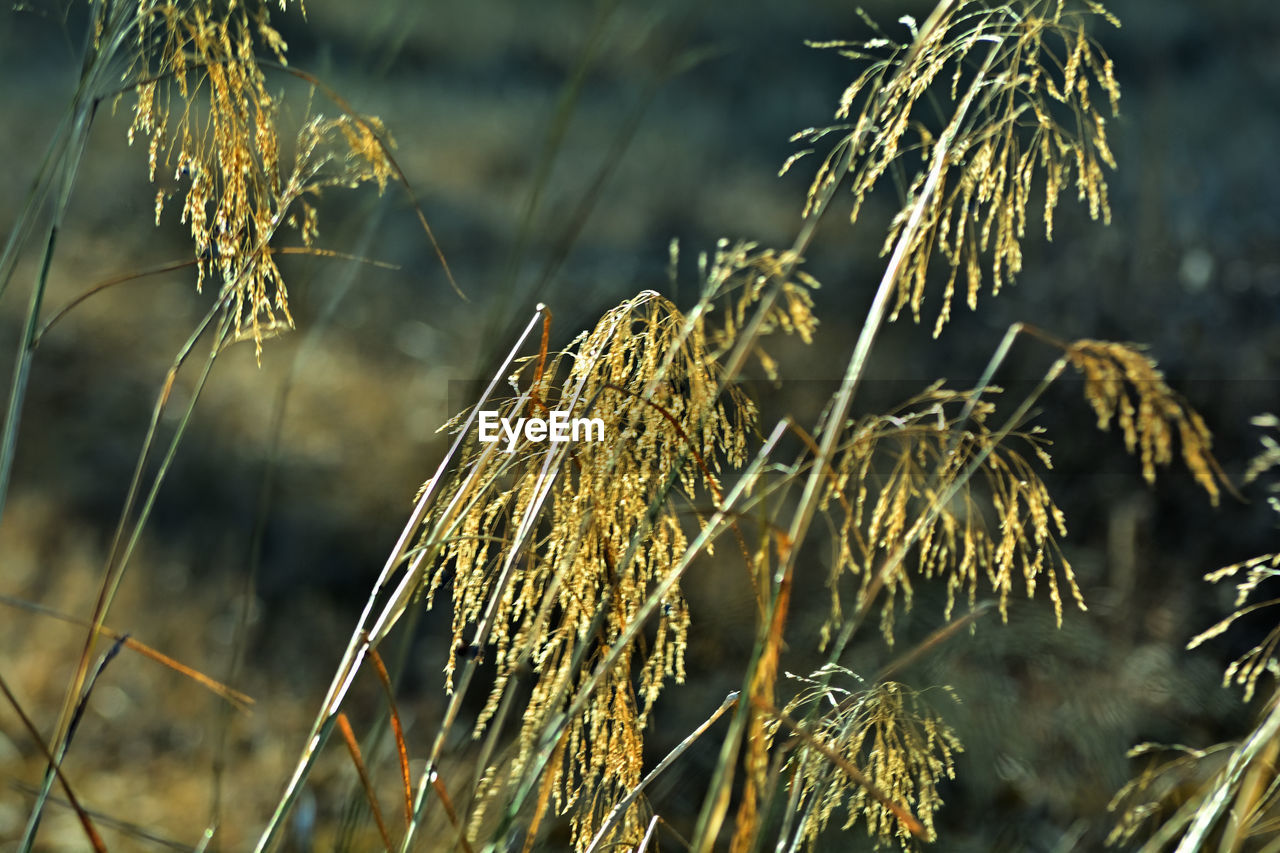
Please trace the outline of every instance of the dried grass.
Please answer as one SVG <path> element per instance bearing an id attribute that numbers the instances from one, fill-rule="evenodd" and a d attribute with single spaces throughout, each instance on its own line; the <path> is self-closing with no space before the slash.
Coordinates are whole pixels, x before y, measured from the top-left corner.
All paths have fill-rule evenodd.
<path id="1" fill-rule="evenodd" d="M 1105 127 L 1120 98 L 1112 64 L 1086 32 L 1087 20 L 1117 21 L 1093 0 L 1029 0 L 990 6 L 978 0 L 941 0 L 923 25 L 907 16 L 901 40 L 877 28 L 864 41 L 819 43 L 860 64 L 829 125 L 795 135 L 808 145 L 837 138 L 815 171 L 795 243 L 780 251 L 724 240 L 699 261 L 699 298 L 687 312 L 653 290 L 624 301 L 560 351 L 551 350 L 551 310 L 541 304 L 475 406 L 452 420 L 453 445 L 422 489 L 372 591 L 258 850 L 275 849 L 330 733 L 341 732 L 385 849 L 423 842 L 437 801 L 447 816 L 448 844 L 477 849 L 539 846 L 555 819 L 564 815 L 575 850 L 644 849 L 662 826 L 661 805 L 644 801 L 649 785 L 725 715 L 729 720 L 688 847 L 713 849 L 736 801 L 732 850 L 813 848 L 845 812 L 844 830 L 862 822 L 876 847 L 938 840 L 943 780 L 954 778 L 960 737 L 919 690 L 881 675 L 869 680 L 840 661 L 873 610 L 887 646 L 923 584 L 943 588 L 943 624 L 909 661 L 975 626 L 987 591 L 1006 620 L 1016 591 L 1045 588 L 1059 626 L 1067 597 L 1084 610 L 1084 595 L 1059 543 L 1067 523 L 1040 475 L 1051 465 L 1045 436 L 1025 419 L 1044 388 L 1070 365 L 1085 376 L 1084 394 L 1102 430 L 1115 423 L 1148 482 L 1181 451 L 1181 460 L 1215 504 L 1224 483 L 1205 422 L 1172 390 L 1152 360 L 1133 345 L 1033 335 L 1064 352 L 1042 383 L 998 426 L 993 379 L 1022 325 L 1012 329 L 977 387 L 955 392 L 936 382 L 892 412 L 850 416 L 877 331 L 907 308 L 918 322 L 937 266 L 944 268 L 934 334 L 948 321 L 958 286 L 973 309 L 986 278 L 993 296 L 1021 270 L 1028 220 L 1037 214 L 1051 240 L 1059 197 L 1072 189 L 1093 220 L 1111 220 L 1105 169 L 1115 167 Z M 252 340 L 260 361 L 265 339 L 295 324 L 276 256 L 284 229 L 315 249 L 318 195 L 340 188 L 403 182 L 385 125 L 337 101 L 336 118 L 305 111 L 288 156 L 282 153 L 279 99 L 265 70 L 285 67 L 285 44 L 263 4 L 180 2 L 94 5 L 90 99 L 73 110 L 85 134 L 97 99 L 124 88 L 136 94 L 128 140 L 147 140 L 149 178 L 169 171 L 184 187 L 181 217 L 191 235 L 197 286 L 214 279 L 219 296 L 166 375 L 94 604 L 88 635 L 47 755 L 47 770 L 20 849 L 30 850 L 80 712 L 92 691 L 95 642 L 198 397 L 219 353 L 238 340 Z M 785 417 L 763 438 L 741 376 L 753 357 L 771 380 L 784 372 L 764 346 L 771 333 L 814 340 L 816 281 L 799 267 L 839 186 L 850 187 L 854 222 L 884 176 L 898 178 L 902 203 L 885 236 L 886 269 L 839 388 L 811 433 Z M 658 701 L 685 680 L 692 617 L 680 585 L 728 535 L 727 553 L 755 594 L 757 621 L 741 689 L 647 775 L 645 746 Z M 451 609 L 451 648 L 444 674 L 447 703 L 416 786 L 409 775 L 411 744 L 378 650 L 410 610 L 447 601 Z M 1274 801 L 1273 742 L 1280 712 L 1272 710 L 1193 803 L 1156 834 L 1198 844 L 1234 799 L 1237 838 Z M 366 659 L 379 671 L 399 759 L 392 783 L 405 813 L 404 829 L 383 817 L 376 773 L 343 706 Z M 476 437 L 477 411 L 490 406 L 511 419 L 558 412 L 602 421 L 604 442 L 516 442 L 509 453 Z M 793 584 L 822 538 L 811 526 L 820 514 L 831 520 L 828 617 L 817 632 L 790 621 Z M 1116 801 L 1143 800 L 1125 812 L 1114 840 L 1134 839 L 1162 795 L 1157 782 L 1203 754 L 1191 752 L 1134 781 Z M 166 446 L 158 433 L 183 363 L 211 330 L 210 357 Z M 1214 581 L 1245 572 L 1234 614 L 1192 642 L 1204 643 L 1259 606 L 1244 601 L 1280 568 L 1271 554 L 1211 574 Z M 1277 631 L 1226 671 L 1251 696 L 1262 673 L 1276 670 Z M 828 664 L 796 684 L 777 678 L 789 646 L 827 654 Z M 17 375 L 26 376 L 59 213 L 48 234 Z M 3 498 L 25 386 L 16 381 L 5 424 Z M 492 677 L 476 719 L 459 722 L 482 664 Z M 40 191 L 70 196 L 74 167 Z M 784 436 L 803 448 L 794 462 L 779 459 Z M 162 187 L 154 204 L 158 222 L 172 192 Z M 86 811 L 77 809 L 87 835 L 101 849 Z M 24 220 L 11 245 L 25 244 L 31 226 Z M 1275 463 L 1274 452 L 1250 469 L 1256 476 Z M 7 248 L 0 279 L 7 285 L 13 261 Z M 967 602 L 971 615 L 953 621 L 956 603 Z M 168 447 L 151 474 L 153 445 Z M 463 728 L 480 747 L 458 747 Z M 526 344 L 541 325 L 536 355 Z"/>

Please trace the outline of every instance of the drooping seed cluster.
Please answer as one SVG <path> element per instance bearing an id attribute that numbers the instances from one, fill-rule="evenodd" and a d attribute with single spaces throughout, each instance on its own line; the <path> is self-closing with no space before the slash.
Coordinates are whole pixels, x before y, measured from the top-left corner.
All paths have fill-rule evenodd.
<path id="1" fill-rule="evenodd" d="M 263 337 L 292 325 L 287 290 L 272 245 L 285 225 L 294 230 L 304 248 L 312 247 L 319 226 L 315 201 L 326 187 L 353 187 L 370 181 L 383 190 L 394 171 L 387 151 L 393 143 L 378 119 L 345 113 L 336 118 L 308 115 L 296 135 L 291 166 L 281 164 L 278 97 L 270 91 L 258 49 L 264 47 L 283 69 L 287 45 L 271 24 L 266 5 L 259 2 L 235 3 L 224 9 L 210 0 L 140 1 L 132 22 L 135 47 L 122 80 L 137 93 L 128 140 L 148 139 L 149 178 L 156 180 L 158 170 L 172 174 L 174 183 L 157 189 L 154 214 L 158 225 L 169 197 L 185 185 L 180 215 L 193 240 L 198 289 L 209 278 L 214 278 L 233 318 L 232 339 L 252 338 L 260 358 Z"/>
<path id="2" fill-rule="evenodd" d="M 850 572 L 858 579 L 857 608 L 880 597 L 882 634 L 891 643 L 898 608 L 911 609 L 914 578 L 946 578 L 948 619 L 959 593 L 973 606 L 980 581 L 985 578 L 1005 614 L 1015 579 L 1020 576 L 1030 597 L 1043 579 L 1060 622 L 1063 609 L 1058 574 L 1080 608 L 1085 607 L 1072 570 L 1055 541 L 1066 533 L 1065 520 L 1030 460 L 1016 449 L 1010 439 L 1022 441 L 1043 466 L 1052 467 L 1042 438 L 1033 430 L 1006 437 L 992 432 L 985 424 L 994 407 L 990 402 L 974 400 L 973 392 L 948 391 L 937 384 L 895 413 L 865 417 L 852 426 L 826 493 L 825 508 L 838 516 L 837 553 L 830 570 L 831 611 L 823 631 L 824 641 L 843 620 L 845 612 L 838 589 L 841 573 Z M 974 403 L 965 422 L 960 417 L 972 399 Z"/>
<path id="3" fill-rule="evenodd" d="M 904 262 L 896 269 L 894 317 L 907 305 L 918 323 L 921 316 L 928 274 L 935 251 L 949 270 L 935 322 L 935 336 L 949 318 L 960 270 L 965 270 L 967 304 L 975 309 L 983 278 L 982 256 L 988 257 L 993 295 L 1020 271 L 1028 211 L 1038 193 L 1043 195 L 1042 214 L 1047 236 L 1051 240 L 1056 205 L 1063 191 L 1072 185 L 1094 219 L 1111 220 L 1103 166 L 1116 166 L 1106 135 L 1106 118 L 1094 102 L 1094 93 L 1103 93 L 1114 116 L 1120 95 L 1111 62 L 1085 33 L 1085 18 L 1098 17 L 1119 24 L 1099 3 L 1049 0 L 991 6 L 981 0 L 939 4 L 946 11 L 921 30 L 907 17 L 911 40 L 897 41 L 866 19 L 878 35 L 866 41 L 814 43 L 867 65 L 841 96 L 834 125 L 801 131 L 792 140 L 810 143 L 841 134 L 811 182 L 805 214 L 819 211 L 846 176 L 855 200 L 850 218 L 856 221 L 870 193 L 887 174 L 910 176 L 899 190 L 906 198 L 883 243 L 886 256 L 903 240 Z M 946 93 L 951 100 L 938 115 L 934 99 Z M 813 150 L 807 148 L 789 159 L 782 171 Z"/>
<path id="4" fill-rule="evenodd" d="M 499 710 L 523 673 L 532 691 L 521 715 L 512 754 L 481 783 L 471 826 L 478 828 L 507 785 L 520 778 L 548 729 L 581 690 L 593 691 L 582 712 L 569 719 L 543 780 L 559 812 L 570 812 L 575 840 L 585 846 L 609 808 L 640 781 L 643 735 L 653 704 L 669 680 L 683 681 L 689 611 L 677 584 L 663 599 L 656 629 L 628 644 L 616 664 L 597 676 L 597 664 L 614 648 L 644 602 L 675 567 L 689 546 L 688 529 L 704 523 L 692 500 L 699 494 L 721 499 L 720 467 L 741 464 L 756 411 L 733 386 L 722 391 L 704 320 L 685 317 L 665 298 L 647 291 L 611 311 L 559 355 L 523 361 L 512 381 L 527 386 L 525 395 L 502 406 L 506 417 L 562 411 L 603 420 L 605 441 L 556 444 L 521 441 L 511 454 L 493 444 L 474 443 L 464 460 L 457 490 L 438 504 L 458 518 L 440 562 L 427 574 L 428 597 L 452 575 L 454 650 L 468 645 L 467 632 L 489 617 L 493 629 L 483 654 L 497 665 L 497 675 L 474 731 L 504 723 Z M 634 846 L 644 831 L 641 804 L 628 811 L 612 840 Z M 447 675 L 452 681 L 460 661 L 450 657 Z"/>
<path id="5" fill-rule="evenodd" d="M 925 703 L 921 694 L 896 681 L 850 688 L 829 679 L 832 674 L 856 681 L 857 675 L 834 666 L 833 672 L 821 672 L 800 680 L 808 684 L 788 706 L 787 712 L 798 714 L 815 703 L 824 708 L 813 727 L 813 736 L 824 746 L 862 769 L 887 801 L 909 809 L 924 828 L 926 840 L 937 840 L 933 817 L 942 804 L 938 789 L 941 780 L 954 778 L 954 756 L 964 750 L 954 731 Z M 840 808 L 848 814 L 842 828 L 848 830 L 861 820 L 865 823 L 867 833 L 880 843 L 896 843 L 904 850 L 912 849 L 913 837 L 906 823 L 885 802 L 854 781 L 823 752 L 802 744 L 790 760 L 801 798 L 796 810 L 802 824 L 797 836 L 812 846 Z"/>
<path id="6" fill-rule="evenodd" d="M 1157 466 L 1168 466 L 1172 461 L 1175 434 L 1180 445 L 1184 463 L 1215 505 L 1219 500 L 1221 473 L 1211 452 L 1212 436 L 1202 417 L 1189 406 L 1168 386 L 1154 361 L 1131 345 L 1095 340 L 1081 340 L 1069 345 L 1067 359 L 1085 377 L 1085 395 L 1097 415 L 1099 429 L 1107 430 L 1113 420 L 1119 424 L 1128 452 L 1139 454 L 1144 480 L 1154 484 Z"/>

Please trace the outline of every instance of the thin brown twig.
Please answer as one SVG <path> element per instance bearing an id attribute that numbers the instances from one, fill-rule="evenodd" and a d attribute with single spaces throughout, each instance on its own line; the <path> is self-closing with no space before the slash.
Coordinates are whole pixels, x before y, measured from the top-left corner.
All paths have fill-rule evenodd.
<path id="1" fill-rule="evenodd" d="M 99 825 L 150 843 L 159 847 L 184 853 L 194 853 L 191 843 L 180 842 L 160 835 L 142 826 L 123 820 L 93 809 L 85 809 L 85 814 Z M 14 779 L 8 781 L 8 786 L 15 791 L 35 798 L 39 796 L 40 788 Z M 74 808 L 69 800 L 51 795 L 46 798 L 47 803 L 64 808 Z"/>
<path id="2" fill-rule="evenodd" d="M 474 853 L 461 826 L 456 810 L 448 793 L 447 788 L 436 772 L 432 770 L 430 782 L 442 805 L 451 824 L 458 832 L 458 843 L 463 849 L 465 853 Z"/>
<path id="3" fill-rule="evenodd" d="M 391 850 L 393 845 L 384 819 L 363 760 L 359 746 L 345 712 L 339 712 L 337 716 L 337 723 L 359 777 L 376 824 L 386 849 Z"/>
<path id="4" fill-rule="evenodd" d="M 369 657 L 384 688 L 388 703 L 390 720 L 398 752 L 405 800 L 405 812 L 406 828 L 412 823 L 412 783 L 407 748 L 400 717 L 394 697 L 394 693 L 388 672 L 376 648 L 370 646 L 368 651 Z"/>
<path id="5" fill-rule="evenodd" d="M 538 359 L 531 389 L 529 410 L 531 414 L 539 409 L 549 413 L 549 409 L 541 397 L 540 390 L 544 374 L 548 353 L 550 330 L 552 319 L 552 313 L 548 307 L 540 304 L 541 308 L 545 309 L 543 320 Z"/>
<path id="6" fill-rule="evenodd" d="M 107 853 L 107 849 L 86 811 L 81 805 L 62 771 L 60 764 L 55 758 L 34 724 L 21 705 L 3 677 L 0 675 L 0 688 L 19 717 L 24 727 L 45 758 L 65 792 L 69 803 L 75 812 L 89 841 L 96 853 Z"/>
<path id="7" fill-rule="evenodd" d="M 36 333 L 32 346 L 37 347 L 49 330 L 73 309 L 93 296 L 111 287 L 195 265 L 199 262 L 198 257 L 186 260 L 169 262 L 155 267 L 111 277 L 95 284 L 78 295 L 52 315 Z M 270 254 L 289 255 L 306 255 L 354 261 L 383 269 L 399 269 L 399 265 L 334 250 L 301 246 L 266 247 L 265 251 Z"/>
<path id="8" fill-rule="evenodd" d="M 544 818 L 554 792 L 557 774 L 548 772 L 543 778 L 533 816 L 526 831 L 523 853 L 532 853 L 537 840 L 539 829 Z M 568 741 L 569 728 L 565 728 L 562 734 L 551 759 L 551 766 L 559 766 L 563 759 L 563 754 Z"/>
<path id="9" fill-rule="evenodd" d="M 197 682 L 241 711 L 248 712 L 255 700 L 250 696 L 223 684 L 195 669 L 184 664 L 127 634 L 122 634 L 104 625 L 99 628 L 100 633 L 116 641 L 121 642 L 124 646 Z M 90 622 L 35 603 L 0 594 L 0 604 L 6 605 L 47 616 L 79 627 L 88 628 Z"/>
<path id="10" fill-rule="evenodd" d="M 877 673 L 875 682 L 883 682 L 919 659 L 938 646 L 944 643 L 992 609 L 995 605 L 995 601 L 987 600 L 981 602 L 968 613 L 931 633 L 928 637 L 909 651 L 890 662 Z"/>

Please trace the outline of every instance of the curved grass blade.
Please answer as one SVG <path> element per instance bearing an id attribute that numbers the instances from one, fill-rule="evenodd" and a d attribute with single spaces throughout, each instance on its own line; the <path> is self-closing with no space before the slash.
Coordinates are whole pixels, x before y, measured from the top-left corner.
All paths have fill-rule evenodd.
<path id="1" fill-rule="evenodd" d="M 106 847 L 93 825 L 88 812 L 82 807 L 61 769 L 35 725 L 20 704 L 4 678 L 0 674 L 0 690 L 18 715 L 29 735 L 43 753 L 67 796 L 67 802 L 75 812 L 93 849 L 98 853 L 106 853 Z M 48 799 L 48 793 L 34 790 L 39 800 Z"/>
<path id="2" fill-rule="evenodd" d="M 85 686 L 84 690 L 72 713 L 66 732 L 55 756 L 39 741 L 50 762 L 41 789 L 38 794 L 18 849 L 23 853 L 28 853 L 34 843 L 43 813 L 55 777 L 61 779 L 61 764 L 82 719 L 94 687 L 105 668 L 116 656 L 125 643 L 122 637 L 100 658 Z M 91 840 L 96 839 L 95 849 L 106 850 L 97 846 L 102 841 L 92 832 Z M 64 789 L 70 798 L 71 790 L 62 779 Z M 81 810 L 76 809 L 83 822 L 86 818 Z M 4 693 L 10 695 L 7 686 Z"/>

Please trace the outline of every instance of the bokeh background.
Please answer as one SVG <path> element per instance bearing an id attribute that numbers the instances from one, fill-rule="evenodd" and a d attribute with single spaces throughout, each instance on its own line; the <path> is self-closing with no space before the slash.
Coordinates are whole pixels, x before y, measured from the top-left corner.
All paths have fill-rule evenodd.
<path id="1" fill-rule="evenodd" d="M 259 367 L 248 345 L 227 351 L 206 390 L 108 624 L 253 695 L 253 714 L 236 714 L 193 683 L 127 651 L 106 670 L 65 767 L 88 807 L 132 825 L 108 830 L 111 849 L 190 849 L 216 815 L 221 850 L 244 850 L 270 813 L 372 580 L 444 447 L 437 432 L 541 300 L 551 306 L 562 345 L 626 295 L 653 287 L 688 305 L 696 295 L 696 257 L 722 237 L 790 246 L 813 162 L 777 178 L 795 130 L 826 123 L 855 66 L 803 41 L 862 37 L 867 32 L 849 2 L 433 1 L 311 2 L 272 17 L 289 42 L 291 63 L 319 75 L 359 111 L 381 116 L 398 143 L 396 155 L 468 300 L 453 293 L 403 193 L 332 195 L 321 207 L 321 244 L 397 266 L 394 270 L 330 259 L 292 259 L 285 268 L 299 330 L 269 342 Z M 1030 239 L 1019 285 L 954 320 L 939 340 L 903 321 L 882 337 L 859 412 L 878 411 L 945 375 L 956 387 L 974 381 L 1010 322 L 1028 321 L 1059 335 L 1143 342 L 1214 431 L 1223 469 L 1237 481 L 1258 444 L 1249 416 L 1280 409 L 1280 8 L 1268 0 L 1113 0 L 1124 28 L 1093 33 L 1114 59 L 1124 98 L 1109 131 L 1121 167 L 1111 178 L 1114 224 L 1105 228 L 1066 202 L 1052 244 Z M 1017 602 L 1005 627 L 992 618 L 902 675 L 913 685 L 952 684 L 964 702 L 939 704 L 967 747 L 939 818 L 941 851 L 1097 850 L 1111 822 L 1106 802 L 1136 767 L 1124 751 L 1145 739 L 1204 746 L 1246 732 L 1253 710 L 1218 683 L 1222 666 L 1268 628 L 1268 614 L 1192 654 L 1185 641 L 1229 610 L 1230 594 L 1202 582 L 1205 571 L 1277 548 L 1274 521 L 1256 490 L 1213 509 L 1181 470 L 1148 487 L 1116 434 L 1099 434 L 1078 387 L 1067 382 L 1046 397 L 1038 418 L 1056 441 L 1050 482 L 1070 522 L 1065 548 L 1091 606 L 1056 629 L 1047 602 Z M 12 489 L 0 533 L 0 594 L 85 618 L 163 374 L 211 298 L 183 271 L 113 286 L 76 309 L 44 338 L 35 361 Z M 57 307 L 99 281 L 189 256 L 174 209 L 155 227 L 144 152 L 127 148 L 128 101 L 100 113 L 59 243 L 47 305 Z M 86 12 L 76 3 L 38 0 L 0 11 L 0 229 L 8 233 L 75 82 Z M 789 410 L 811 421 L 840 373 L 882 268 L 877 254 L 895 198 L 886 193 L 850 228 L 841 196 L 808 255 L 821 331 L 812 347 L 780 343 L 783 385 L 761 388 L 767 422 Z M 734 689 L 751 640 L 751 592 L 728 563 L 689 580 L 694 622 L 690 685 L 666 692 L 649 742 L 655 761 Z M 0 611 L 0 670 L 47 733 L 84 636 L 81 628 L 6 603 Z M 400 701 L 420 760 L 437 719 L 449 614 L 423 613 L 407 638 Z M 44 762 L 8 707 L 0 710 L 0 851 L 19 837 Z M 312 780 L 293 845 L 329 850 L 351 814 L 355 782 L 345 755 L 331 748 Z M 710 741 L 654 790 L 653 805 L 677 825 L 688 820 L 717 752 Z M 798 606 L 789 665 L 803 667 L 826 604 L 819 548 Z M 0 353 L 13 353 L 36 258 L 27 257 L 0 305 Z M 43 850 L 81 849 L 81 831 L 69 811 L 55 807 L 40 834 Z M 1012 396 L 1053 357 L 1027 344 L 1000 377 Z M 902 636 L 920 638 L 941 622 L 941 600 L 926 589 Z M 870 673 L 893 656 L 870 630 L 846 663 Z M 886 27 L 902 14 L 928 15 L 929 3 L 864 2 Z M 373 720 L 381 699 L 372 679 L 355 692 L 353 720 Z M 831 849 L 871 849 L 861 827 L 831 837 Z M 279 78 L 296 120 L 309 94 L 295 79 Z M 682 247 L 676 283 L 667 278 L 671 240 Z M 372 838 L 364 824 L 349 835 L 358 850 Z M 380 753 L 380 779 L 395 777 Z"/>

